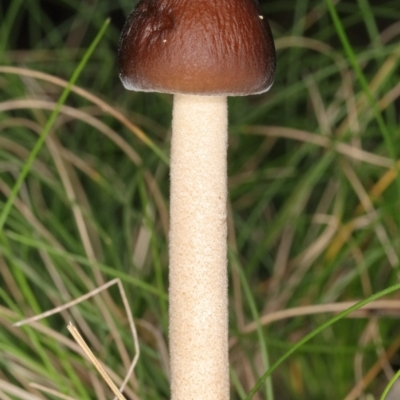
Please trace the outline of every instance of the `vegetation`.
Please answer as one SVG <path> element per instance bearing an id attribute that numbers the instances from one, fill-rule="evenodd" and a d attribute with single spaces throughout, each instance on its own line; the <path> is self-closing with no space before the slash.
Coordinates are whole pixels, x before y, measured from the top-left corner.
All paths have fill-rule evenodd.
<path id="1" fill-rule="evenodd" d="M 398 174 L 400 146 L 400 12 L 397 0 L 269 1 L 262 4 L 275 35 L 278 63 L 275 85 L 266 95 L 230 98 L 229 204 L 230 350 L 232 399 L 379 399 L 399 365 L 399 336 L 400 178 Z M 19 328 L 13 323 L 68 303 L 118 277 L 123 284 L 138 334 L 140 356 L 124 394 L 127 399 L 169 399 L 167 336 L 169 149 L 172 98 L 168 95 L 127 92 L 121 87 L 116 70 L 116 48 L 124 19 L 134 5 L 131 1 L 12 1 L 0 3 L 0 399 L 107 399 L 113 394 L 68 332 L 67 325 L 71 319 L 117 385 L 121 384 L 137 352 L 120 290 L 116 284 L 75 306 Z M 344 317 L 337 314 L 363 298 L 367 306 Z"/>

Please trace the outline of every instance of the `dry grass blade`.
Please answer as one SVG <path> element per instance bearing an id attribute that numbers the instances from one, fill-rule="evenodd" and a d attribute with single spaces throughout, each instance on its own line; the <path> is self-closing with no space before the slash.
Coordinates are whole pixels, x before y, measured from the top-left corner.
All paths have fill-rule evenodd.
<path id="1" fill-rule="evenodd" d="M 90 298 L 107 289 L 111 286 L 117 284 L 119 289 L 132 334 L 134 344 L 135 354 L 133 360 L 119 389 L 122 392 L 125 388 L 133 372 L 140 354 L 140 349 L 135 325 L 132 316 L 131 310 L 126 296 L 125 291 L 119 278 L 117 278 L 110 281 L 98 288 L 76 299 L 61 306 L 40 314 L 15 323 L 14 326 L 20 326 L 31 323 L 58 313 L 62 311 L 78 304 Z"/>
<path id="2" fill-rule="evenodd" d="M 380 358 L 376 362 L 364 376 L 362 380 L 357 383 L 344 399 L 345 400 L 355 400 L 359 397 L 363 390 L 369 386 L 382 370 L 384 364 L 394 356 L 398 351 L 400 347 L 400 337 L 392 343 L 392 344 Z"/>
<path id="3" fill-rule="evenodd" d="M 141 140 L 148 145 L 152 145 L 152 142 L 144 132 L 135 125 L 130 122 L 125 116 L 100 98 L 81 88 L 75 85 L 71 87 L 71 91 L 90 101 L 100 107 L 101 110 L 110 114 L 124 125 Z M 69 83 L 62 79 L 45 73 L 24 68 L 14 67 L 0 66 L 0 73 L 7 73 L 30 77 L 47 81 L 52 83 L 61 87 L 66 87 Z"/>
<path id="4" fill-rule="evenodd" d="M 36 383 L 31 383 L 30 386 L 39 390 L 44 393 L 47 393 L 60 399 L 65 400 L 76 400 L 74 398 L 58 392 L 58 391 Z"/>
<path id="5" fill-rule="evenodd" d="M 101 121 L 86 112 L 69 106 L 63 105 L 60 109 L 60 113 L 74 119 L 83 121 L 97 130 L 106 136 L 120 148 L 136 166 L 141 165 L 142 161 L 137 152 L 135 152 L 131 145 L 120 136 L 117 132 Z M 0 103 L 0 112 L 22 109 L 29 109 L 52 110 L 56 107 L 56 103 L 51 101 L 32 99 L 21 99 L 17 100 L 11 100 Z"/>
<path id="6" fill-rule="evenodd" d="M 367 213 L 371 215 L 375 219 L 378 214 L 374 208 L 372 202 L 369 197 L 367 192 L 364 188 L 357 175 L 349 163 L 343 162 L 343 171 L 352 186 L 360 201 Z M 379 222 L 377 222 L 375 228 L 376 235 L 380 241 L 387 255 L 387 257 L 392 267 L 394 268 L 399 264 L 399 259 L 390 241 L 389 236 L 386 231 L 383 225 Z"/>
<path id="7" fill-rule="evenodd" d="M 333 49 L 331 46 L 319 40 L 304 37 L 288 36 L 286 37 L 282 37 L 275 40 L 275 46 L 277 50 L 281 50 L 286 48 L 297 47 L 305 48 L 319 52 L 323 54 L 328 55 L 332 53 Z"/>
<path id="8" fill-rule="evenodd" d="M 99 119 L 84 111 L 65 105 L 60 108 L 60 114 L 67 118 L 84 122 L 91 126 L 112 141 L 115 145 L 121 149 L 133 163 L 136 167 L 142 165 L 142 160 L 138 153 L 134 150 L 130 144 L 125 140 L 114 130 L 105 124 Z M 11 100 L 0 103 L 0 111 L 9 111 L 19 109 L 28 109 L 53 110 L 57 103 L 49 101 L 33 99 L 20 99 L 18 100 Z M 144 173 L 147 184 L 155 200 L 161 219 L 164 231 L 167 235 L 169 225 L 167 209 L 156 180 L 148 170 L 144 168 Z M 22 120 L 24 126 L 28 124 L 30 129 L 34 130 L 37 134 L 41 128 L 29 121 Z M 74 164 L 82 166 L 82 162 L 77 161 L 77 157 L 74 157 Z M 21 119 L 16 119 L 15 124 L 21 123 Z M 59 147 L 59 153 L 64 150 L 60 145 Z M 35 162 L 39 165 L 39 160 Z M 93 173 L 88 175 L 93 177 Z M 5 124 L 3 122 L 0 127 Z"/>
<path id="9" fill-rule="evenodd" d="M 294 317 L 325 313 L 338 313 L 343 311 L 356 304 L 358 301 L 348 301 L 350 302 L 335 303 L 318 305 L 314 305 L 292 308 L 279 311 L 265 315 L 260 318 L 260 324 L 264 326 L 277 321 Z M 400 314 L 400 301 L 396 300 L 377 300 L 366 305 L 352 314 L 352 316 L 365 317 L 372 315 L 383 315 L 389 311 L 395 311 Z M 257 329 L 257 324 L 254 321 L 245 327 L 243 333 L 251 333 Z"/>
<path id="10" fill-rule="evenodd" d="M 306 142 L 326 148 L 333 148 L 339 153 L 347 156 L 352 159 L 387 168 L 391 168 L 393 166 L 393 162 L 388 158 L 367 152 L 356 147 L 340 142 L 336 143 L 327 137 L 296 129 L 274 126 L 249 126 L 243 129 L 246 134 L 264 135 L 274 137 L 286 138 Z"/>
<path id="11" fill-rule="evenodd" d="M 12 398 L 17 398 L 23 400 L 42 400 L 42 399 L 36 396 L 31 393 L 27 393 L 26 391 L 12 384 L 1 379 L 0 380 L 0 393 L 4 392 L 8 393 L 14 397 Z"/>
<path id="12" fill-rule="evenodd" d="M 101 375 L 110 388 L 113 392 L 118 400 L 125 400 L 127 399 L 123 396 L 97 359 L 92 352 L 82 337 L 79 333 L 76 327 L 70 322 L 67 327 L 70 332 L 76 341 L 81 347 L 89 359 Z"/>

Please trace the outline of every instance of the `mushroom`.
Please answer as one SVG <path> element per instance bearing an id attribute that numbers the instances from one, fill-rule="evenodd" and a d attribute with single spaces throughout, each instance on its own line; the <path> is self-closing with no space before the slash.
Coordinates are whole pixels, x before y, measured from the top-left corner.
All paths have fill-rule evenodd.
<path id="1" fill-rule="evenodd" d="M 118 53 L 119 76 L 126 89 L 138 91 L 174 93 L 171 144 L 169 266 L 169 337 L 171 372 L 171 399 L 176 400 L 207 399 L 225 400 L 229 398 L 228 333 L 227 226 L 227 96 L 237 95 L 241 96 L 265 92 L 272 86 L 275 69 L 275 50 L 269 25 L 256 0 L 141 0 L 129 16 L 121 34 Z"/>

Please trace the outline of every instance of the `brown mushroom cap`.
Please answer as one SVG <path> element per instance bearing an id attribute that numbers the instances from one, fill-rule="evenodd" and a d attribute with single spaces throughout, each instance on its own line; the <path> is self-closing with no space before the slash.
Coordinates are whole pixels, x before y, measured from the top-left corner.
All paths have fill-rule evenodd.
<path id="1" fill-rule="evenodd" d="M 266 92 L 273 83 L 276 61 L 274 43 L 267 20 L 263 15 L 257 0 L 141 0 L 127 19 L 120 38 L 118 54 L 118 66 L 120 78 L 125 88 L 137 91 L 149 91 L 171 93 L 214 95 L 245 95 Z"/>

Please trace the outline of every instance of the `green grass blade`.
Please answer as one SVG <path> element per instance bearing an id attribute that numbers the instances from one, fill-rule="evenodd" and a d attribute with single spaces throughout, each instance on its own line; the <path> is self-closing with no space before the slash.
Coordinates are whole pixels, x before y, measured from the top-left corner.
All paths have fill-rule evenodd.
<path id="1" fill-rule="evenodd" d="M 324 330 L 353 312 L 354 311 L 359 309 L 365 305 L 371 302 L 379 299 L 400 289 L 400 284 L 396 284 L 369 297 L 357 303 L 353 306 L 342 312 L 333 317 L 313 331 L 307 335 L 296 344 L 288 351 L 275 363 L 271 367 L 268 371 L 266 371 L 249 393 L 245 400 L 250 400 L 254 395 L 260 388 L 265 380 L 285 361 L 294 353 L 301 347 L 312 339 Z"/>
<path id="2" fill-rule="evenodd" d="M 68 252 L 56 249 L 41 242 L 12 232 L 6 232 L 6 237 L 13 241 L 18 242 L 31 247 L 46 251 L 50 254 L 64 258 L 73 260 L 89 268 L 96 268 L 112 277 L 119 278 L 123 281 L 134 285 L 146 291 L 163 299 L 167 299 L 167 295 L 151 285 L 146 283 L 139 279 L 124 273 L 102 263 L 92 262 L 85 257 L 68 253 Z M 7 251 L 0 243 L 0 249 L 5 252 Z"/>
<path id="3" fill-rule="evenodd" d="M 0 215 L 0 233 L 2 232 L 9 213 L 23 183 L 31 168 L 33 163 L 42 147 L 62 107 L 69 95 L 72 87 L 75 83 L 104 34 L 111 20 L 107 19 L 84 55 L 82 59 L 73 73 L 68 85 L 63 91 L 59 99 L 55 108 L 43 129 L 20 174 Z"/>
<path id="4" fill-rule="evenodd" d="M 382 135 L 389 155 L 393 162 L 393 167 L 397 174 L 396 180 L 398 195 L 400 198 L 400 179 L 399 170 L 396 160 L 397 162 L 396 146 L 395 146 L 390 133 L 374 98 L 369 88 L 368 82 L 360 67 L 353 49 L 343 26 L 341 22 L 332 0 L 325 0 L 327 5 L 336 30 L 342 44 L 344 50 L 361 86 L 372 110 Z M 400 226 L 400 217 L 398 214 L 397 219 Z"/>
<path id="5" fill-rule="evenodd" d="M 259 314 L 257 310 L 257 307 L 250 288 L 243 270 L 239 265 L 239 261 L 231 251 L 230 256 L 235 258 L 235 262 L 231 263 L 237 270 L 239 274 L 241 281 L 246 297 L 248 303 L 250 307 L 252 316 L 257 325 L 257 334 L 261 352 L 263 363 L 268 370 L 270 364 L 268 350 L 266 341 L 264 337 L 262 329 L 259 318 Z M 266 400 L 274 400 L 274 394 L 273 390 L 272 379 L 265 379 L 266 387 Z"/>
<path id="6" fill-rule="evenodd" d="M 23 0 L 14 0 L 11 4 L 5 17 L 1 22 L 0 27 L 0 38 L 2 39 L 0 43 L 0 54 L 3 58 L 4 54 L 4 51 L 7 47 L 7 43 L 10 38 L 11 34 L 11 30 L 14 22 L 17 17 L 23 3 Z"/>
<path id="7" fill-rule="evenodd" d="M 381 396 L 380 400 L 385 400 L 390 391 L 394 384 L 400 377 L 400 369 L 391 379 Z"/>

